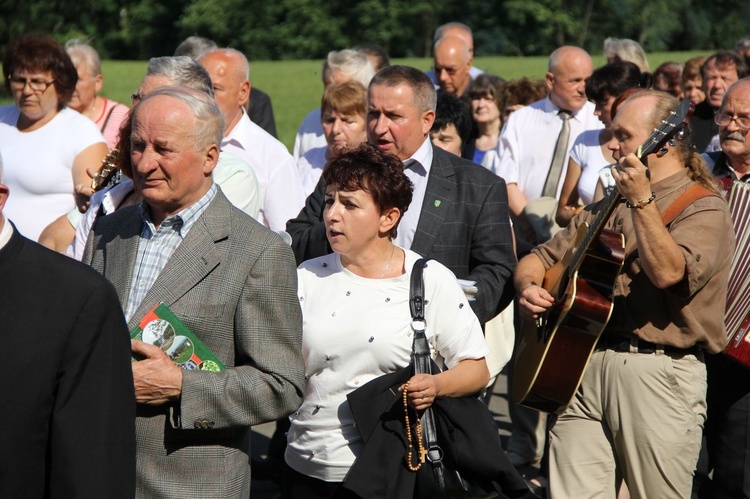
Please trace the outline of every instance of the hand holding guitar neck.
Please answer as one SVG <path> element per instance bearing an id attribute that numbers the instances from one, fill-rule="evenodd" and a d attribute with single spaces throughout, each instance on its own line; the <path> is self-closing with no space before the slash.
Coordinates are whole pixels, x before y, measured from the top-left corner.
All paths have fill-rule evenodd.
<path id="1" fill-rule="evenodd" d="M 636 155 L 632 153 L 623 158 L 619 159 L 618 164 L 612 167 L 611 172 L 620 193 L 627 201 L 630 205 L 637 206 L 641 203 L 649 199 L 652 193 L 647 167 L 640 161 Z"/>

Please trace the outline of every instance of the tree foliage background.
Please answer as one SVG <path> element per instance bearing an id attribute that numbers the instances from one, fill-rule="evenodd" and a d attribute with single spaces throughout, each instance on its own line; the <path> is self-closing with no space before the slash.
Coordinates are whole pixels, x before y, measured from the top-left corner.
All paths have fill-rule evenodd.
<path id="1" fill-rule="evenodd" d="M 170 55 L 181 40 L 194 34 L 211 38 L 221 45 L 237 48 L 254 60 L 323 58 L 328 51 L 370 42 L 383 46 L 394 57 L 430 56 L 434 29 L 446 21 L 462 21 L 474 29 L 476 55 L 543 55 L 563 44 L 578 45 L 598 54 L 606 37 L 631 38 L 641 43 L 647 51 L 731 49 L 737 39 L 750 33 L 750 2 L 735 0 L 301 0 L 93 0 L 0 0 L 0 46 L 4 47 L 11 38 L 30 30 L 47 31 L 62 41 L 75 36 L 87 37 L 106 59 L 144 59 L 159 55 Z"/>

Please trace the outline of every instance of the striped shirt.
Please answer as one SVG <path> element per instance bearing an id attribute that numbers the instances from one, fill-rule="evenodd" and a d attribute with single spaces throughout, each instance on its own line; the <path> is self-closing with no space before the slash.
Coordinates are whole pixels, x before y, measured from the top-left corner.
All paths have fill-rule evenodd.
<path id="1" fill-rule="evenodd" d="M 156 228 L 151 220 L 147 205 L 144 201 L 139 205 L 144 224 L 140 237 L 128 299 L 125 312 L 126 320 L 129 321 L 174 252 L 187 235 L 190 230 L 200 216 L 206 209 L 215 196 L 217 191 L 216 183 L 212 185 L 207 193 L 195 203 L 178 213 L 168 217 Z"/>

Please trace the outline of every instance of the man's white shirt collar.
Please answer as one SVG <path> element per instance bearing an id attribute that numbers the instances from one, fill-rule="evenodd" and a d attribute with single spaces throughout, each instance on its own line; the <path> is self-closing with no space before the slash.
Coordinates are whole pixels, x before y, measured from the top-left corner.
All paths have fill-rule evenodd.
<path id="1" fill-rule="evenodd" d="M 12 225 L 8 219 L 0 215 L 0 220 L 3 224 L 2 230 L 0 228 L 0 249 L 6 246 L 11 238 L 13 233 L 13 229 Z"/>

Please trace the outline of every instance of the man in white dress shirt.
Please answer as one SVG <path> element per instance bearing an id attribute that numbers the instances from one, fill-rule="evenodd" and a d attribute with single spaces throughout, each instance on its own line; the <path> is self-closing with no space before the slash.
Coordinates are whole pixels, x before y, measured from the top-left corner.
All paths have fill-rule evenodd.
<path id="1" fill-rule="evenodd" d="M 222 142 L 221 147 L 249 163 L 256 173 L 263 195 L 263 200 L 259 221 L 274 231 L 284 230 L 287 221 L 296 215 L 304 204 L 305 197 L 296 164 L 284 145 L 249 119 L 245 109 L 250 90 L 248 61 L 242 52 L 232 49 L 218 49 L 207 52 L 200 57 L 199 62 L 205 67 L 213 82 L 215 97 L 224 115 L 226 122 L 225 136 Z"/>
<path id="2" fill-rule="evenodd" d="M 593 64 L 588 53 L 577 47 L 563 45 L 551 54 L 545 80 L 548 96 L 513 113 L 506 123 L 500 137 L 500 162 L 497 173 L 507 181 L 511 213 L 519 217 L 526 203 L 541 196 L 554 153 L 556 143 L 564 122 L 558 115 L 562 110 L 572 113 L 567 151 L 582 131 L 602 128 L 601 122 L 594 114 L 594 105 L 588 101 L 585 92 L 586 82 L 593 72 Z M 567 167 L 567 157 L 556 193 L 558 197 Z"/>

